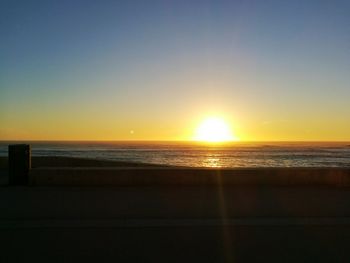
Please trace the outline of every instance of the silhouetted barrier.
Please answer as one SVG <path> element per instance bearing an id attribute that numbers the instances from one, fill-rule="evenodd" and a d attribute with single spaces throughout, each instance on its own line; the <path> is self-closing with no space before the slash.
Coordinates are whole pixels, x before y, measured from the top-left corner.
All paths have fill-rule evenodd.
<path id="1" fill-rule="evenodd" d="M 133 186 L 180 185 L 211 185 L 216 186 L 235 185 L 298 186 L 306 185 L 311 186 L 323 185 L 349 187 L 350 185 L 350 168 L 259 168 L 225 169 L 195 168 L 136 168 L 44 168 L 32 169 L 30 172 L 30 185 L 59 185 L 82 186 Z"/>
<path id="2" fill-rule="evenodd" d="M 18 144 L 16 145 L 9 145 L 8 148 L 8 152 L 9 156 L 8 160 L 9 164 L 9 184 L 14 185 L 27 185 L 29 180 L 28 179 L 29 171 L 31 167 L 31 152 L 30 145 L 22 144 Z"/>

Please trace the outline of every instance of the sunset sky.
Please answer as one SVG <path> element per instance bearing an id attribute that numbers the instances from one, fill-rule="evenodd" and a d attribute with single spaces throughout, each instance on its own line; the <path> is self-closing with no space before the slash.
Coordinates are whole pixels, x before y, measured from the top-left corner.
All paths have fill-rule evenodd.
<path id="1" fill-rule="evenodd" d="M 297 141 L 350 140 L 350 1 L 295 0 L 291 1 L 242 1 L 200 1 L 196 0 L 152 1 L 120 1 L 90 0 L 31 1 L 1 0 L 0 5 L 0 140 L 189 140 L 203 120 L 211 116 L 223 118 L 240 140 L 266 141 L 277 140 Z"/>

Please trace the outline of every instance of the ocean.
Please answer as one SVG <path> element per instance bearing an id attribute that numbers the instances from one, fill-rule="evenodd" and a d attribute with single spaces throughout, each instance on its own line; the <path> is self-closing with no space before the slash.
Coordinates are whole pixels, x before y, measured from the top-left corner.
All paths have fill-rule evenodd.
<path id="1" fill-rule="evenodd" d="M 33 156 L 57 156 L 91 158 L 96 159 L 130 162 L 157 164 L 192 167 L 225 167 L 229 168 L 240 167 L 350 167 L 350 143 L 316 143 L 312 142 L 308 143 L 285 142 L 275 143 L 250 143 L 235 143 L 216 145 L 209 145 L 197 143 L 183 142 L 24 142 L 31 144 Z M 3 142 L 0 142 L 0 156 L 7 156 L 8 152 L 8 145 L 16 142 Z"/>

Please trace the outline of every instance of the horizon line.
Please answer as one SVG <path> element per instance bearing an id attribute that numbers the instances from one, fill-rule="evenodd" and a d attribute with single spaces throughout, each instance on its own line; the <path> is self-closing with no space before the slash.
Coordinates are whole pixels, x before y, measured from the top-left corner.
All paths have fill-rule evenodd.
<path id="1" fill-rule="evenodd" d="M 350 143 L 350 139 L 348 140 L 249 140 L 229 141 L 215 142 L 211 142 L 192 140 L 92 140 L 94 139 L 80 140 L 71 139 L 65 140 L 51 140 L 47 139 L 33 140 L 18 139 L 2 140 L 0 138 L 0 142 L 181 142 L 185 143 L 212 144 L 226 144 L 253 143 L 303 143 L 307 142 L 311 143 Z"/>

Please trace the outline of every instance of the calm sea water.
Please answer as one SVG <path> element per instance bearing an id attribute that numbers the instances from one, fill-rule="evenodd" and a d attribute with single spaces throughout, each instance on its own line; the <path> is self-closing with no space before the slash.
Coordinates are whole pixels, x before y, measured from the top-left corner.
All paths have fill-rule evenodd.
<path id="1" fill-rule="evenodd" d="M 350 167 L 350 143 L 238 143 L 223 145 L 204 145 L 193 143 L 155 142 L 26 142 L 32 144 L 32 156 L 56 156 L 81 157 L 108 160 L 184 166 L 195 167 Z M 0 156 L 7 156 L 7 147 L 11 142 L 0 142 Z"/>

